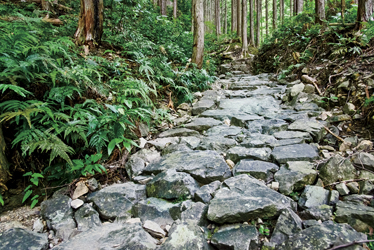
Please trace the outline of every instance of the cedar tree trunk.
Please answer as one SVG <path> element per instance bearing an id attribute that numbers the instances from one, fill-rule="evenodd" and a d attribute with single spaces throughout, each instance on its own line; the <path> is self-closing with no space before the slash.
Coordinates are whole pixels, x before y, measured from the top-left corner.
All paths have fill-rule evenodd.
<path id="1" fill-rule="evenodd" d="M 220 15 L 220 0 L 215 0 L 215 19 L 216 33 L 217 39 L 221 33 Z"/>
<path id="2" fill-rule="evenodd" d="M 201 69 L 203 64 L 204 44 L 204 21 L 203 0 L 193 0 L 192 4 L 194 9 L 194 31 L 193 44 L 192 63 L 198 64 L 197 65 L 200 70 Z"/>
<path id="3" fill-rule="evenodd" d="M 256 0 L 249 0 L 250 2 L 250 44 L 253 46 L 255 46 L 254 25 L 254 1 Z"/>

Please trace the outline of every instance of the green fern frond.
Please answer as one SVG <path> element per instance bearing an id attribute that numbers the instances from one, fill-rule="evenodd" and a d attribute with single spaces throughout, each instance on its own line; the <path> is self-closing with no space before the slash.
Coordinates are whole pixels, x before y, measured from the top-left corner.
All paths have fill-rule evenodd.
<path id="1" fill-rule="evenodd" d="M 0 115 L 0 124 L 1 122 L 10 120 L 13 118 L 21 116 L 25 117 L 31 129 L 32 126 L 31 121 L 31 115 L 36 113 L 45 112 L 47 111 L 45 109 L 37 108 L 40 106 L 44 104 L 45 103 L 37 102 L 33 103 L 28 106 L 25 107 L 25 104 L 19 101 L 15 100 L 11 100 L 3 103 L 4 104 L 0 104 L 0 107 L 4 107 L 4 111 L 5 110 L 20 108 L 16 111 L 14 111 L 6 112 Z"/>
<path id="2" fill-rule="evenodd" d="M 9 89 L 13 91 L 17 94 L 23 97 L 26 97 L 26 95 L 33 95 L 32 93 L 21 87 L 15 85 L 9 84 L 0 84 L 0 92 L 1 90 L 3 94 L 7 89 Z"/>

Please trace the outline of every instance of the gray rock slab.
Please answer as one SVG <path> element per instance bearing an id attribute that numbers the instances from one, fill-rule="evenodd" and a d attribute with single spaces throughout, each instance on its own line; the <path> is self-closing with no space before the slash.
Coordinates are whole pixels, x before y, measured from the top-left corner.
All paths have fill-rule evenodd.
<path id="1" fill-rule="evenodd" d="M 150 220 L 158 224 L 162 227 L 167 225 L 171 225 L 174 221 L 174 219 L 177 219 L 180 214 L 180 205 L 171 203 L 166 201 L 162 199 L 152 197 L 140 202 L 133 207 L 133 211 L 134 217 L 139 217 L 143 223 L 147 220 Z"/>
<path id="2" fill-rule="evenodd" d="M 200 114 L 200 117 L 207 117 L 212 118 L 223 121 L 223 120 L 228 119 L 232 120 L 233 115 L 236 115 L 231 110 L 227 109 L 219 109 L 215 110 L 207 110 Z"/>
<path id="3" fill-rule="evenodd" d="M 146 231 L 154 237 L 157 238 L 162 238 L 166 236 L 166 232 L 156 223 L 152 221 L 148 220 L 143 223 L 143 227 L 145 230 Z"/>
<path id="4" fill-rule="evenodd" d="M 305 132 L 295 131 L 281 131 L 273 134 L 274 137 L 279 140 L 290 139 L 303 139 L 307 142 L 311 142 L 312 140 L 312 138 L 309 133 Z"/>
<path id="5" fill-rule="evenodd" d="M 144 185 L 137 184 L 130 182 L 120 184 L 115 184 L 104 188 L 94 193 L 90 194 L 87 198 L 88 201 L 93 202 L 99 213 L 102 218 L 109 219 L 115 219 L 113 218 L 123 219 L 130 218 L 132 206 L 141 200 L 146 199 L 146 186 Z"/>
<path id="6" fill-rule="evenodd" d="M 234 137 L 238 135 L 243 133 L 243 132 L 242 128 L 234 126 L 220 125 L 222 126 L 218 126 L 210 128 L 206 133 L 207 136 L 215 136 L 230 137 Z"/>
<path id="7" fill-rule="evenodd" d="M 201 132 L 207 130 L 212 127 L 220 125 L 222 125 L 222 122 L 218 120 L 211 118 L 195 118 L 192 122 L 184 125 L 186 127 L 184 128 L 195 130 Z"/>
<path id="8" fill-rule="evenodd" d="M 238 250 L 244 250 L 242 249 L 251 250 L 257 250 L 258 248 L 259 238 L 258 240 L 259 235 L 255 226 L 252 225 L 235 224 L 229 225 L 218 228 L 220 229 L 211 237 L 211 244 L 218 249 L 223 250 L 229 249 Z"/>
<path id="9" fill-rule="evenodd" d="M 202 99 L 193 105 L 192 112 L 193 115 L 198 115 L 209 109 L 213 108 L 215 106 L 215 102 L 211 99 L 204 99 L 206 98 Z"/>
<path id="10" fill-rule="evenodd" d="M 173 129 L 167 130 L 158 135 L 160 138 L 169 137 L 189 136 L 199 136 L 199 132 L 197 132 L 197 131 L 185 128 L 177 128 Z"/>
<path id="11" fill-rule="evenodd" d="M 183 222 L 187 222 L 191 221 L 196 225 L 203 226 L 207 226 L 208 224 L 207 218 L 206 218 L 208 206 L 205 204 L 201 202 L 193 202 L 189 200 L 181 203 L 181 211 L 180 220 Z"/>
<path id="12" fill-rule="evenodd" d="M 182 143 L 180 144 L 171 144 L 167 146 L 162 150 L 161 155 L 163 156 L 174 152 L 181 151 L 192 151 L 192 149 L 186 144 Z"/>
<path id="13" fill-rule="evenodd" d="M 296 144 L 301 144 L 305 143 L 305 140 L 302 138 L 297 138 L 293 139 L 290 139 L 278 140 L 273 143 L 270 144 L 270 147 L 274 148 L 275 147 L 286 146 Z"/>
<path id="14" fill-rule="evenodd" d="M 191 148 L 192 149 L 196 149 L 200 143 L 201 141 L 201 139 L 197 137 L 191 136 L 189 137 L 182 137 L 180 138 L 180 142 L 181 144 L 185 144 Z"/>
<path id="15" fill-rule="evenodd" d="M 288 130 L 297 131 L 307 132 L 311 134 L 315 142 L 319 142 L 323 137 L 326 133 L 323 124 L 320 123 L 316 121 L 307 119 L 299 119 L 301 120 L 296 120 L 296 121 L 289 125 Z"/>
<path id="16" fill-rule="evenodd" d="M 255 178 L 267 181 L 273 178 L 275 171 L 276 173 L 279 169 L 279 168 L 276 164 L 268 162 L 255 160 L 255 161 L 251 160 L 247 160 L 243 159 L 245 160 L 240 160 L 238 164 L 236 164 L 233 170 L 233 174 L 234 176 L 242 174 L 249 174 Z"/>
<path id="17" fill-rule="evenodd" d="M 86 231 L 94 227 L 102 226 L 101 225 L 101 221 L 99 215 L 99 213 L 94 209 L 93 209 L 91 205 L 85 204 L 77 210 L 74 215 L 75 220 L 77 223 L 77 227 L 78 231 Z"/>
<path id="18" fill-rule="evenodd" d="M 333 215 L 332 212 L 333 208 L 332 206 L 324 205 L 320 205 L 322 206 L 312 207 L 301 212 L 300 215 L 303 219 L 307 220 L 311 220 L 311 219 L 324 221 L 331 220 Z"/>
<path id="19" fill-rule="evenodd" d="M 317 171 L 313 169 L 314 165 L 312 163 L 303 161 L 289 161 L 286 165 L 281 167 L 279 171 L 274 175 L 275 180 L 280 183 L 279 190 L 282 194 L 289 195 L 294 191 L 298 191 L 302 189 L 307 185 L 312 185 L 316 181 L 317 175 Z"/>
<path id="20" fill-rule="evenodd" d="M 292 145 L 276 147 L 275 147 L 272 152 L 272 156 L 274 160 L 281 164 L 290 161 L 312 161 L 316 159 L 318 159 L 318 154 L 315 148 L 312 146 L 308 144 L 296 144 Z"/>
<path id="21" fill-rule="evenodd" d="M 285 241 L 289 239 L 289 237 L 300 232 L 302 229 L 302 221 L 296 213 L 292 210 L 288 208 L 283 210 L 278 219 L 272 235 L 270 241 L 270 242 L 274 242 L 278 245 L 282 244 Z"/>
<path id="22" fill-rule="evenodd" d="M 163 138 L 158 138 L 154 140 L 148 141 L 147 140 L 147 144 L 154 146 L 156 149 L 161 150 L 169 144 L 172 144 L 179 143 L 180 139 L 177 137 L 167 137 Z"/>
<path id="23" fill-rule="evenodd" d="M 48 249 L 48 239 L 46 234 L 41 234 L 31 231 L 19 228 L 13 228 L 1 233 L 0 234 L 0 250 L 22 250 L 26 249 L 35 250 L 44 250 Z"/>
<path id="24" fill-rule="evenodd" d="M 226 163 L 221 155 L 214 151 L 207 150 L 205 151 L 197 151 L 177 152 L 169 154 L 163 157 L 160 162 L 154 163 L 149 164 L 143 172 L 146 174 L 157 174 L 165 170 L 170 169 L 175 169 L 176 171 L 189 173 L 191 176 L 199 182 L 205 184 L 218 180 L 222 181 L 232 175 L 231 171 L 229 167 Z"/>
<path id="25" fill-rule="evenodd" d="M 353 228 L 346 224 L 336 224 L 330 220 L 325 222 L 308 228 L 303 230 L 299 233 L 294 235 L 281 245 L 278 249 L 283 250 L 298 249 L 311 250 L 322 250 L 331 248 L 331 246 L 335 246 L 360 240 L 364 240 L 367 238 L 364 234 L 356 232 Z"/>
<path id="26" fill-rule="evenodd" d="M 61 195 L 51 199 L 41 202 L 41 215 L 44 220 L 46 220 L 48 228 L 52 229 L 56 232 L 56 236 L 61 239 L 66 240 L 70 238 L 73 233 L 73 229 L 77 226 L 73 218 L 73 210 L 71 207 L 71 200 L 69 197 Z"/>
<path id="27" fill-rule="evenodd" d="M 195 192 L 195 196 L 194 197 L 196 201 L 199 201 L 205 203 L 209 203 L 209 202 L 213 197 L 213 193 L 220 187 L 221 183 L 220 181 L 215 181 L 209 184 L 203 185 L 200 189 Z"/>
<path id="28" fill-rule="evenodd" d="M 204 237 L 204 236 L 199 226 L 196 225 L 191 221 L 185 222 L 174 223 L 170 229 L 169 236 L 165 242 L 157 249 L 162 250 L 176 250 L 174 249 L 183 250 L 189 250 L 193 249 L 206 250 L 211 249 Z"/>
<path id="29" fill-rule="evenodd" d="M 352 158 L 353 163 L 360 165 L 362 165 L 367 169 L 371 171 L 374 171 L 374 155 L 370 154 L 371 153 L 360 152 L 360 153 L 353 155 Z"/>
<path id="30" fill-rule="evenodd" d="M 355 178 L 356 169 L 355 168 L 352 164 L 350 160 L 343 157 L 339 155 L 335 155 L 326 162 L 319 170 L 319 176 L 322 180 L 325 185 L 326 185 L 342 180 L 350 180 Z"/>
<path id="31" fill-rule="evenodd" d="M 263 120 L 264 118 L 258 115 L 252 115 L 244 113 L 240 114 L 234 114 L 231 119 L 231 125 L 237 126 L 240 127 L 246 127 L 248 122 L 258 120 Z"/>
<path id="32" fill-rule="evenodd" d="M 362 203 L 358 203 L 346 201 L 339 201 L 336 206 L 335 220 L 340 223 L 347 223 L 354 227 L 357 223 L 357 219 L 358 220 L 366 224 L 371 227 L 374 227 L 374 208 L 369 206 L 367 206 Z"/>
<path id="33" fill-rule="evenodd" d="M 235 163 L 242 159 L 249 159 L 266 161 L 270 159 L 271 149 L 267 148 L 248 148 L 237 146 L 236 146 L 227 151 L 227 157 Z"/>
<path id="34" fill-rule="evenodd" d="M 177 199 L 181 197 L 193 197 L 195 193 L 199 188 L 199 184 L 188 174 L 183 172 L 178 172 L 174 169 L 169 169 L 157 175 L 149 182 L 146 185 L 147 197 L 154 197 L 168 199 Z"/>
<path id="35" fill-rule="evenodd" d="M 304 190 L 299 199 L 298 203 L 300 207 L 305 208 L 317 207 L 323 205 L 328 205 L 330 204 L 331 196 L 330 191 L 318 186 L 313 186 L 307 185 Z"/>
<path id="36" fill-rule="evenodd" d="M 240 175 L 227 179 L 224 183 L 223 187 L 216 192 L 214 198 L 210 201 L 207 215 L 208 219 L 218 224 L 242 222 L 252 219 L 263 218 L 265 217 L 270 218 L 279 215 L 282 209 L 287 208 L 295 209 L 295 203 L 289 198 L 267 187 L 263 183 L 252 177 L 252 178 L 247 175 Z"/>
<path id="37" fill-rule="evenodd" d="M 277 141 L 274 136 L 265 134 L 257 133 L 249 133 L 247 137 L 245 138 L 241 144 L 242 146 L 247 147 L 260 147 L 260 145 L 267 146 L 269 146 L 273 144 Z"/>
<path id="38" fill-rule="evenodd" d="M 288 126 L 288 123 L 283 120 L 277 119 L 270 119 L 266 120 L 260 120 L 247 122 L 246 128 L 253 133 L 258 133 L 267 134 L 271 135 L 276 132 L 287 130 Z"/>
<path id="39" fill-rule="evenodd" d="M 156 243 L 159 242 L 146 232 L 142 227 L 140 223 L 126 223 L 122 224 L 118 223 L 109 223 L 99 227 L 97 227 L 79 234 L 70 240 L 52 248 L 58 250 L 70 250 L 72 249 L 89 250 L 117 249 L 140 249 L 145 250 L 156 249 Z"/>
<path id="40" fill-rule="evenodd" d="M 149 163 L 158 161 L 161 158 L 160 153 L 154 150 L 146 149 L 142 149 L 136 153 L 132 155 L 131 155 L 129 159 L 125 165 L 125 168 L 127 173 L 131 180 L 132 179 L 141 174 L 147 164 Z"/>
<path id="41" fill-rule="evenodd" d="M 238 144 L 236 141 L 236 140 L 220 136 L 210 136 L 203 139 L 200 144 L 197 148 L 199 150 L 214 150 L 218 152 L 225 152 L 229 149 L 237 145 Z"/>

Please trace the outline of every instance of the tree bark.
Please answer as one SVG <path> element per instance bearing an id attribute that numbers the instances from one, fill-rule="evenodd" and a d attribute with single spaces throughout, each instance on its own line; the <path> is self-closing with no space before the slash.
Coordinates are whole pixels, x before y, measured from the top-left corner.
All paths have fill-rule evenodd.
<path id="1" fill-rule="evenodd" d="M 255 46 L 255 42 L 254 29 L 254 0 L 249 0 L 250 2 L 250 44 L 253 46 Z"/>
<path id="2" fill-rule="evenodd" d="M 321 24 L 321 25 L 323 24 L 323 20 L 325 20 L 325 4 L 324 0 L 315 0 L 315 9 L 316 15 L 315 22 Z"/>
<path id="3" fill-rule="evenodd" d="M 257 29 L 256 46 L 259 47 L 261 39 L 261 29 L 260 31 L 261 27 L 261 4 L 262 6 L 261 0 L 257 0 Z"/>
<path id="4" fill-rule="evenodd" d="M 226 35 L 228 31 L 227 27 L 228 29 L 227 10 L 227 0 L 224 0 L 225 5 L 223 6 L 225 6 L 224 17 L 224 32 Z"/>
<path id="5" fill-rule="evenodd" d="M 362 23 L 364 22 L 368 22 L 370 19 L 373 12 L 372 7 L 372 1 L 370 0 L 359 0 L 358 3 L 357 17 L 356 24 L 356 30 L 358 30 L 362 29 L 363 25 Z"/>
<path id="6" fill-rule="evenodd" d="M 9 164 L 6 158 L 5 152 L 6 146 L 4 138 L 2 131 L 2 127 L 0 123 L 0 190 L 4 189 L 7 190 L 6 185 L 7 181 L 10 179 L 9 172 Z M 1 191 L 0 193 L 1 195 Z"/>
<path id="7" fill-rule="evenodd" d="M 237 0 L 232 0 L 231 11 L 231 30 L 234 34 L 235 31 L 237 31 L 237 5 L 236 7 L 237 3 Z"/>
<path id="8" fill-rule="evenodd" d="M 195 63 L 199 69 L 201 69 L 203 64 L 204 44 L 204 15 L 203 0 L 193 0 L 192 4 L 194 9 L 194 33 L 193 44 L 192 63 Z"/>
<path id="9" fill-rule="evenodd" d="M 242 20 L 241 16 L 242 16 L 241 10 L 242 0 L 237 0 L 237 33 L 238 37 L 241 37 L 242 31 Z"/>
<path id="10" fill-rule="evenodd" d="M 173 3 L 173 18 L 176 19 L 177 19 L 177 0 L 174 0 Z"/>
<path id="11" fill-rule="evenodd" d="M 165 15 L 167 15 L 166 6 L 166 0 L 160 0 L 160 7 L 161 15 L 167 16 Z"/>
<path id="12" fill-rule="evenodd" d="M 217 39 L 221 33 L 220 15 L 220 0 L 215 0 L 215 19 L 216 33 Z"/>
<path id="13" fill-rule="evenodd" d="M 303 0 L 296 0 L 296 6 L 295 4 L 296 9 L 296 13 L 295 14 L 297 15 L 301 13 L 302 13 L 303 9 Z"/>
<path id="14" fill-rule="evenodd" d="M 268 27 L 269 29 L 268 24 L 268 0 L 265 0 L 265 16 L 266 30 L 266 38 L 268 35 Z"/>
<path id="15" fill-rule="evenodd" d="M 290 17 L 294 16 L 293 15 L 293 4 L 294 0 L 290 0 Z"/>
<path id="16" fill-rule="evenodd" d="M 283 25 L 284 19 L 284 0 L 280 0 L 280 14 L 281 22 Z"/>
<path id="17" fill-rule="evenodd" d="M 273 21 L 272 19 L 273 23 L 272 21 L 273 27 L 273 31 L 275 31 L 277 27 L 277 4 L 276 0 L 273 0 Z"/>
<path id="18" fill-rule="evenodd" d="M 103 0 L 81 0 L 80 3 L 81 3 L 80 10 L 80 15 L 78 23 L 78 27 L 74 35 L 77 45 L 88 45 L 92 47 L 98 44 L 100 44 L 103 31 L 103 11 L 104 7 L 103 4 Z"/>
<path id="19" fill-rule="evenodd" d="M 242 0 L 242 53 L 245 58 L 246 54 L 247 52 L 248 54 L 248 48 L 247 31 L 247 0 Z"/>

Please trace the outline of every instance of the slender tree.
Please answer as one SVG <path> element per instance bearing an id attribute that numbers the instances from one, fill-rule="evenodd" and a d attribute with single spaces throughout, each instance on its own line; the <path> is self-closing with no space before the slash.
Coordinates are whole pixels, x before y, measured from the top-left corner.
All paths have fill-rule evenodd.
<path id="1" fill-rule="evenodd" d="M 284 0 L 280 0 L 280 14 L 281 22 L 283 25 L 284 19 Z"/>
<path id="2" fill-rule="evenodd" d="M 294 12 L 293 9 L 293 4 L 294 0 L 290 0 L 290 17 L 292 17 Z"/>
<path id="3" fill-rule="evenodd" d="M 173 18 L 176 19 L 177 19 L 177 0 L 174 0 L 173 3 Z"/>
<path id="4" fill-rule="evenodd" d="M 242 0 L 242 53 L 244 57 L 245 57 L 248 52 L 248 48 L 247 31 L 247 0 Z"/>
<path id="5" fill-rule="evenodd" d="M 273 17 L 272 19 L 273 23 L 272 21 L 273 27 L 273 31 L 274 29 L 274 32 L 277 27 L 277 4 L 276 0 L 273 0 Z"/>
<path id="6" fill-rule="evenodd" d="M 237 0 L 232 0 L 231 11 L 231 31 L 233 32 L 237 31 Z"/>
<path id="7" fill-rule="evenodd" d="M 80 9 L 80 13 L 77 30 L 74 35 L 77 45 L 87 45 L 91 47 L 95 46 L 96 44 L 100 44 L 103 31 L 103 8 L 104 10 L 103 0 L 81 0 L 80 3 L 81 4 Z"/>
<path id="8" fill-rule="evenodd" d="M 256 0 L 257 4 L 257 33 L 256 42 L 256 46 L 259 47 L 261 39 L 261 15 L 262 11 L 261 7 L 262 3 L 261 5 L 261 0 Z"/>
<path id="9" fill-rule="evenodd" d="M 241 8 L 242 10 L 241 6 L 242 0 L 237 0 L 237 33 L 238 37 L 241 37 L 242 31 L 242 20 L 241 15 L 242 17 Z"/>
<path id="10" fill-rule="evenodd" d="M 268 35 L 268 0 L 265 0 L 265 17 L 266 31 L 266 38 Z"/>
<path id="11" fill-rule="evenodd" d="M 358 0 L 358 6 L 356 24 L 356 30 L 358 30 L 362 29 L 363 25 L 362 23 L 365 22 L 367 22 L 371 20 L 371 17 L 373 13 L 373 9 L 372 0 Z"/>
<path id="12" fill-rule="evenodd" d="M 324 0 L 315 0 L 315 10 L 316 14 L 315 21 L 316 23 L 323 24 L 323 20 L 325 20 L 325 4 Z"/>
<path id="13" fill-rule="evenodd" d="M 166 8 L 166 0 L 160 0 L 160 9 L 161 15 L 167 16 L 165 15 L 167 15 Z"/>
<path id="14" fill-rule="evenodd" d="M 218 38 L 221 33 L 220 15 L 220 0 L 215 0 L 215 21 L 216 31 L 216 35 Z"/>
<path id="15" fill-rule="evenodd" d="M 228 31 L 227 27 L 228 28 L 227 12 L 227 0 L 224 0 L 224 32 L 226 35 Z"/>
<path id="16" fill-rule="evenodd" d="M 199 69 L 201 69 L 203 64 L 204 44 L 204 15 L 203 0 L 193 0 L 192 5 L 193 5 L 194 13 L 194 28 L 192 60 L 191 61 L 196 64 Z"/>
<path id="17" fill-rule="evenodd" d="M 5 153 L 6 145 L 2 130 L 2 127 L 0 123 L 0 191 L 5 189 L 6 191 L 7 189 L 6 184 L 10 177 L 9 174 L 9 167 L 10 165 L 7 160 Z M 1 191 L 0 193 L 1 195 Z"/>
<path id="18" fill-rule="evenodd" d="M 300 14 L 303 10 L 303 0 L 295 0 L 295 13 L 296 15 Z"/>
<path id="19" fill-rule="evenodd" d="M 250 42 L 251 46 L 255 46 L 254 29 L 254 1 L 256 0 L 249 0 L 250 4 Z"/>

